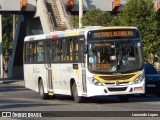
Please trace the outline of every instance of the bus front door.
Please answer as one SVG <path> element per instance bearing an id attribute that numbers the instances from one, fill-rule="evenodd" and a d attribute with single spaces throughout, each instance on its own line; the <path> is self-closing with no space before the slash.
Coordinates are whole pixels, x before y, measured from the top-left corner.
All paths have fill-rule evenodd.
<path id="1" fill-rule="evenodd" d="M 47 82 L 48 92 L 49 95 L 53 95 L 53 89 L 52 74 L 52 69 L 51 65 L 52 59 L 52 46 L 50 45 L 52 45 L 50 41 L 47 41 L 46 44 L 45 48 L 46 50 L 45 49 L 46 54 L 45 52 L 46 57 L 45 55 L 46 59 L 46 78 Z"/>

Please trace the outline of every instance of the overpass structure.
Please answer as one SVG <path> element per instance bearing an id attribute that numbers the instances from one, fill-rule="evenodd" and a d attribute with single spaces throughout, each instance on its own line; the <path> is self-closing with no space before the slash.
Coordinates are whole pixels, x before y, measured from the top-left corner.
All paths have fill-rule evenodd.
<path id="1" fill-rule="evenodd" d="M 0 14 L 17 14 L 18 16 L 18 21 L 14 38 L 13 48 L 11 57 L 9 61 L 8 77 L 15 78 L 23 78 L 23 47 L 24 37 L 28 35 L 32 35 L 39 34 L 48 33 L 57 30 L 61 30 L 72 29 L 73 27 L 72 21 L 71 14 L 78 14 L 79 7 L 78 4 L 78 0 L 0 0 Z M 128 0 L 83 0 L 83 11 L 88 11 L 86 10 L 98 8 L 107 11 L 115 12 L 120 10 L 125 4 Z M 159 0 L 155 0 L 155 5 L 158 11 L 160 8 L 160 2 Z"/>
<path id="2" fill-rule="evenodd" d="M 23 45 L 24 37 L 27 35 L 32 35 L 39 34 L 48 33 L 52 31 L 59 30 L 72 29 L 72 23 L 70 15 L 66 10 L 65 1 L 61 0 L 11 0 L 13 1 L 7 0 L 1 0 L 0 3 L 0 14 L 18 14 L 18 21 L 17 25 L 14 39 L 14 43 L 11 57 L 10 58 L 8 66 L 9 66 L 8 71 L 8 77 L 17 78 L 22 78 L 23 76 Z"/>

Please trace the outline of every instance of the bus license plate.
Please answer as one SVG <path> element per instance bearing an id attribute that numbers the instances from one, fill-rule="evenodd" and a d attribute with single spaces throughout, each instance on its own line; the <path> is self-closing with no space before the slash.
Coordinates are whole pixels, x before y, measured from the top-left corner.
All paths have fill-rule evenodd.
<path id="1" fill-rule="evenodd" d="M 135 86 L 134 91 L 142 91 L 143 89 L 143 87 L 136 87 Z"/>

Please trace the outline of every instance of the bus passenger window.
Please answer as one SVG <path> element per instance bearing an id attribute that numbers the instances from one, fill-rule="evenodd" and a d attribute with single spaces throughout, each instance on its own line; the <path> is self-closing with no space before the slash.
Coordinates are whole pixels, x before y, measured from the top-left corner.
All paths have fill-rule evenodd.
<path id="1" fill-rule="evenodd" d="M 76 37 L 75 46 L 76 57 L 76 61 L 78 61 L 78 39 Z"/>
<path id="2" fill-rule="evenodd" d="M 36 62 L 36 52 L 37 52 L 36 48 L 36 44 L 34 42 L 33 47 L 33 62 Z"/>
<path id="3" fill-rule="evenodd" d="M 29 43 L 25 43 L 25 62 L 29 62 L 30 58 L 29 60 L 30 56 L 29 58 L 30 55 L 28 51 L 29 51 Z"/>
<path id="4" fill-rule="evenodd" d="M 69 61 L 69 53 L 68 46 L 69 48 L 68 42 L 69 44 L 68 39 L 63 39 L 62 42 L 62 49 L 61 54 L 62 52 L 61 57 L 61 59 L 66 62 Z"/>
<path id="5" fill-rule="evenodd" d="M 74 61 L 78 61 L 78 42 L 77 38 L 74 38 L 73 41 L 73 59 Z"/>
<path id="6" fill-rule="evenodd" d="M 78 61 L 78 38 L 73 38 L 75 39 L 70 39 L 70 46 L 69 44 L 70 48 L 70 61 Z"/>
<path id="7" fill-rule="evenodd" d="M 35 58 L 37 58 L 37 62 L 43 62 L 44 60 L 44 55 L 43 42 L 38 42 L 37 45 L 37 55 L 36 53 L 37 57 Z"/>
<path id="8" fill-rule="evenodd" d="M 70 50 L 69 58 L 71 62 L 72 60 L 72 55 L 73 47 L 73 43 L 72 39 L 69 40 L 70 44 L 69 45 L 70 49 L 69 52 Z"/>
<path id="9" fill-rule="evenodd" d="M 29 43 L 29 51 L 27 52 L 29 52 L 28 56 L 29 58 L 29 62 L 35 62 L 36 54 L 36 49 L 34 41 L 33 43 Z"/>
<path id="10" fill-rule="evenodd" d="M 53 43 L 53 58 L 52 58 L 54 62 L 56 62 L 60 61 L 60 45 L 58 40 L 54 40 Z"/>

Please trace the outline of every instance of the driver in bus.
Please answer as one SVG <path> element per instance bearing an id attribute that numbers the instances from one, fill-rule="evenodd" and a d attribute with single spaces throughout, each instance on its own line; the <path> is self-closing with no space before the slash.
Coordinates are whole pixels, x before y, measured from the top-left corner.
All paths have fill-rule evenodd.
<path id="1" fill-rule="evenodd" d="M 95 53 L 94 48 L 93 50 L 90 44 L 89 51 L 89 63 L 94 64 L 98 63 L 97 62 L 96 54 Z"/>

